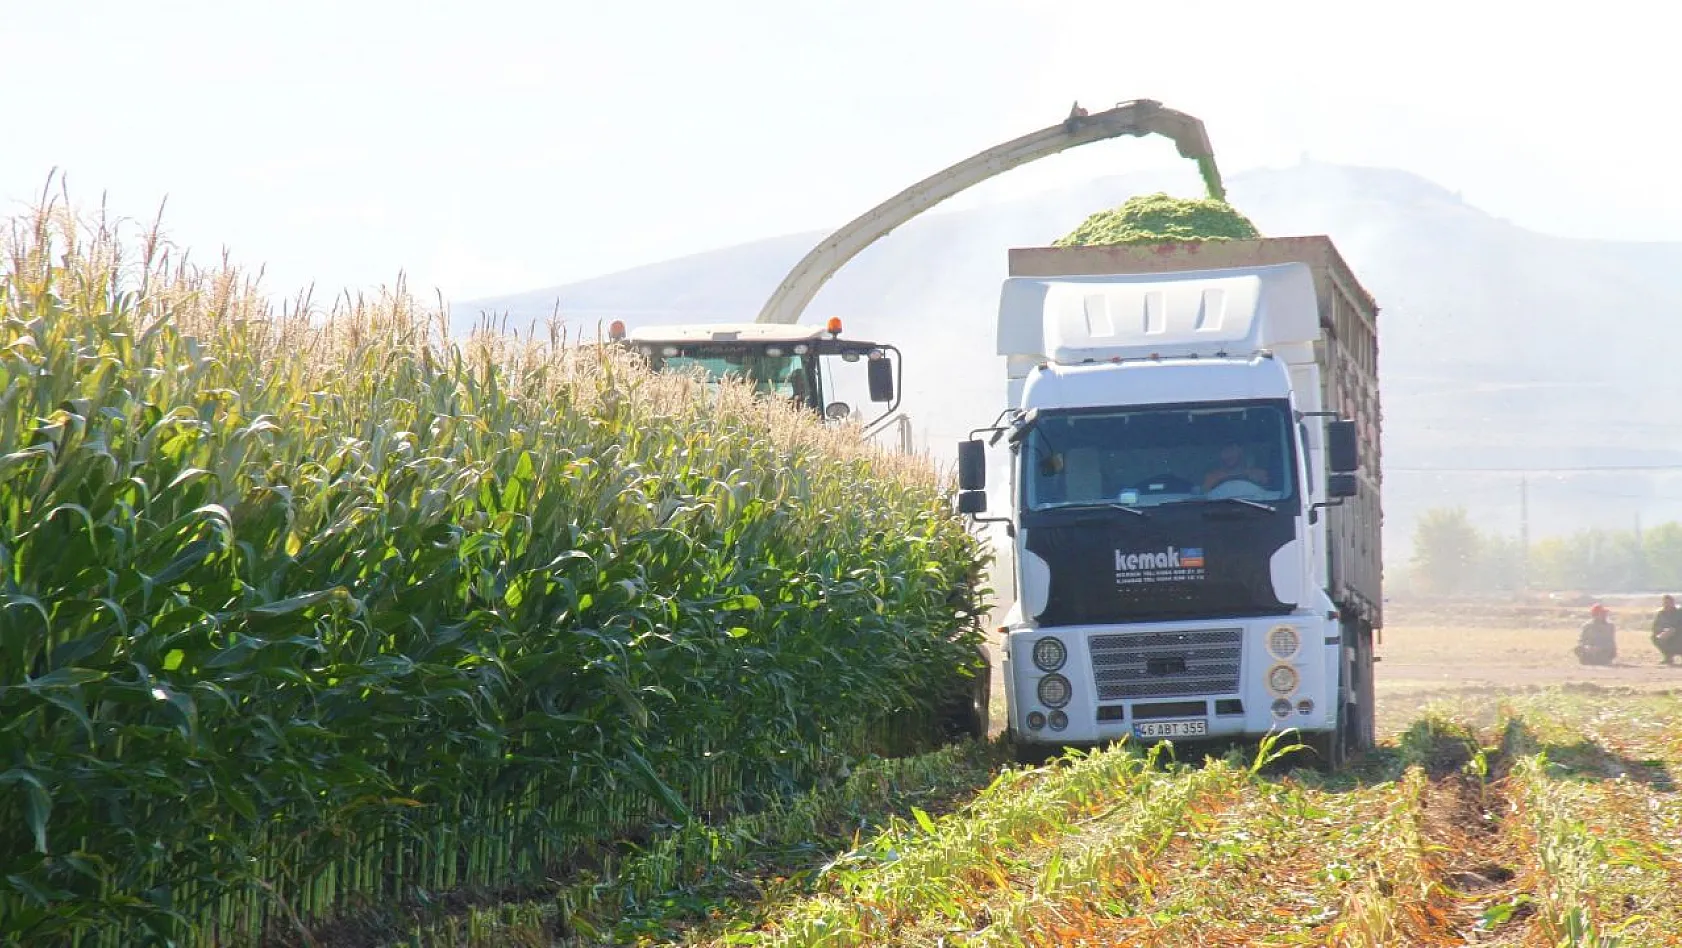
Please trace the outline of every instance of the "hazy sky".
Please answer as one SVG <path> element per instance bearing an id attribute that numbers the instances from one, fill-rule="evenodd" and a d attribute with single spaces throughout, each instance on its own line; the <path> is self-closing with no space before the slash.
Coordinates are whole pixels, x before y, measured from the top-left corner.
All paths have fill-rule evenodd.
<path id="1" fill-rule="evenodd" d="M 324 289 L 381 284 L 406 269 L 414 286 L 458 300 L 544 286 L 759 237 L 839 224 L 921 176 L 983 148 L 1060 120 L 1075 98 L 1096 109 L 1126 98 L 1152 98 L 1205 119 L 1225 172 L 1313 159 L 1403 168 L 1429 177 L 1490 212 L 1553 234 L 1682 240 L 1682 182 L 1675 173 L 1682 129 L 1673 95 L 1677 40 L 1634 3 L 1599 2 L 1547 21 L 1528 3 L 1161 3 L 976 0 L 677 2 L 294 0 L 287 2 L 0 0 L 0 85 L 8 91 L 0 134 L 0 197 L 10 211 L 33 199 L 54 167 L 67 172 L 73 198 L 148 218 L 167 194 L 166 229 L 205 258 L 227 247 L 240 262 L 267 265 L 270 288 L 283 292 L 314 279 Z M 962 200 L 991 200 L 1098 175 L 1179 163 L 1166 142 L 1126 140 L 1096 145 L 1019 171 Z"/>

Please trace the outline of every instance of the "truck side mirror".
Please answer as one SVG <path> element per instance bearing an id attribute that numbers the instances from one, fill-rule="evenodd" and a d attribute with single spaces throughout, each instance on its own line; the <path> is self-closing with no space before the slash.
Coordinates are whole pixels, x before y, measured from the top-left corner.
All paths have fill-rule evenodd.
<path id="1" fill-rule="evenodd" d="M 958 494 L 958 509 L 960 514 L 973 515 L 985 512 L 987 504 L 987 496 L 985 490 L 964 490 Z"/>
<path id="2" fill-rule="evenodd" d="M 1352 473 L 1334 473 L 1327 476 L 1327 495 L 1332 498 L 1345 498 L 1357 496 L 1358 491 L 1358 483 L 1356 475 Z"/>
<path id="3" fill-rule="evenodd" d="M 892 364 L 888 358 L 884 356 L 874 356 L 867 361 L 867 374 L 870 399 L 874 402 L 892 402 L 894 397 L 894 377 Z"/>
<path id="4" fill-rule="evenodd" d="M 978 439 L 972 439 L 958 443 L 958 474 L 960 490 L 966 492 L 983 491 L 985 487 L 986 472 L 985 461 L 985 443 Z"/>
<path id="5" fill-rule="evenodd" d="M 1359 465 L 1357 434 L 1355 422 L 1346 420 L 1328 422 L 1327 431 L 1328 471 L 1332 474 L 1343 474 L 1358 471 Z"/>

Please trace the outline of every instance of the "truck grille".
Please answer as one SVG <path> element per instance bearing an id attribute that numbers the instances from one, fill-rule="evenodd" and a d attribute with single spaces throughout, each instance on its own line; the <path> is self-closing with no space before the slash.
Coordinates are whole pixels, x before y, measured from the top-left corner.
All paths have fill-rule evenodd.
<path id="1" fill-rule="evenodd" d="M 1158 632 L 1090 636 L 1088 646 L 1100 701 L 1231 693 L 1238 690 L 1243 633 L 1239 628 L 1178 632 Z"/>

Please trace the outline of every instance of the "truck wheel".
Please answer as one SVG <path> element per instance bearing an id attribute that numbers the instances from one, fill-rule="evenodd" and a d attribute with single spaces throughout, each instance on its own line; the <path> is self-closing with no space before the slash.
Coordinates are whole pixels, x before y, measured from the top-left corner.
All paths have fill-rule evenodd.
<path id="1" fill-rule="evenodd" d="M 976 740 L 985 741 L 989 737 L 991 726 L 991 669 L 990 662 L 983 654 L 983 664 L 979 671 L 972 690 L 971 711 L 968 734 Z"/>
<path id="2" fill-rule="evenodd" d="M 974 668 L 975 676 L 966 680 L 960 679 L 949 700 L 943 717 L 942 726 L 946 736 L 951 739 L 971 738 L 986 741 L 990 730 L 991 665 L 984 648 L 979 653 L 979 661 Z"/>
<path id="3" fill-rule="evenodd" d="M 1315 755 L 1314 767 L 1326 773 L 1333 773 L 1342 769 L 1348 761 L 1348 751 L 1345 726 L 1341 722 L 1333 730 L 1309 734 L 1303 742 Z"/>
<path id="4" fill-rule="evenodd" d="M 1373 631 L 1370 623 L 1362 621 L 1356 631 L 1357 651 L 1354 662 L 1355 686 L 1352 691 L 1356 704 L 1352 721 L 1352 732 L 1348 748 L 1352 754 L 1358 754 L 1376 747 L 1376 703 Z"/>
<path id="5" fill-rule="evenodd" d="M 987 710 L 987 685 L 973 685 L 967 694 L 954 699 L 945 717 L 944 728 L 949 738 L 960 740 L 965 738 L 983 740 L 987 739 L 990 722 Z"/>
<path id="6" fill-rule="evenodd" d="M 1345 766 L 1359 730 L 1358 722 L 1362 712 L 1361 708 L 1351 706 L 1350 661 L 1340 661 L 1336 705 L 1338 711 L 1337 720 L 1332 730 L 1310 734 L 1304 742 L 1317 756 L 1316 767 L 1326 773 L 1336 772 Z M 1356 652 L 1355 665 L 1359 665 L 1361 652 L 1360 637 L 1346 624 L 1342 630 L 1344 642 L 1354 638 Z"/>
<path id="7" fill-rule="evenodd" d="M 1052 755 L 1053 749 L 1047 745 L 1017 742 L 1013 737 L 1010 743 L 1012 758 L 1016 763 L 1037 767 L 1044 764 Z"/>

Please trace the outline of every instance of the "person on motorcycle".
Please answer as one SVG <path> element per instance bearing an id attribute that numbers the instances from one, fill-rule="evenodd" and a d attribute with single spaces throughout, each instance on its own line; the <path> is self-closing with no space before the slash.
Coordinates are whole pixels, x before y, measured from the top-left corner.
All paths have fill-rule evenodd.
<path id="1" fill-rule="evenodd" d="M 1655 616 L 1652 628 L 1652 642 L 1662 655 L 1664 664 L 1668 665 L 1673 664 L 1673 659 L 1682 653 L 1682 609 L 1678 609 L 1673 596 L 1665 595 L 1662 601 L 1662 608 Z"/>
<path id="2" fill-rule="evenodd" d="M 1607 609 L 1599 603 L 1592 606 L 1590 621 L 1582 627 L 1578 643 L 1574 651 L 1582 664 L 1610 665 L 1616 656 L 1615 630 Z"/>

